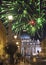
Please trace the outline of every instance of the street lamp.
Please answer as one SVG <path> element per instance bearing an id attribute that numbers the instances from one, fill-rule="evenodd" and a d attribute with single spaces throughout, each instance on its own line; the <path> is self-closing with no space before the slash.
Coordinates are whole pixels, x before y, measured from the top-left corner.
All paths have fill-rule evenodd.
<path id="1" fill-rule="evenodd" d="M 14 39 L 15 43 L 16 44 L 18 48 L 18 52 L 22 53 L 21 52 L 21 40 L 18 35 L 14 35 Z"/>
<path id="2" fill-rule="evenodd" d="M 12 26 L 13 17 L 14 16 L 10 15 L 8 17 L 9 22 L 8 27 L 8 41 L 11 42 L 12 40 L 12 28 L 11 30 Z"/>
<path id="3" fill-rule="evenodd" d="M 11 15 L 9 15 L 8 18 L 11 22 L 13 20 L 13 16 Z"/>
<path id="4" fill-rule="evenodd" d="M 19 48 L 21 46 L 16 46 Z"/>
<path id="5" fill-rule="evenodd" d="M 14 35 L 14 38 L 17 39 L 17 35 Z"/>
<path id="6" fill-rule="evenodd" d="M 19 45 L 19 42 L 16 42 L 16 45 Z"/>
<path id="7" fill-rule="evenodd" d="M 20 53 L 20 43 L 18 42 L 16 42 L 16 44 L 18 48 L 18 52 Z"/>

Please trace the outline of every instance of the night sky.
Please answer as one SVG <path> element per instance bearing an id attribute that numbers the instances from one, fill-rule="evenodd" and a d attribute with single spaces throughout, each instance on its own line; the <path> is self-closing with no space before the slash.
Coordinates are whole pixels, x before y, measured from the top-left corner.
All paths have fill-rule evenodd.
<path id="1" fill-rule="evenodd" d="M 38 34 L 37 33 L 35 33 L 35 36 L 31 36 L 33 38 L 34 37 L 35 39 L 39 38 L 41 41 L 42 39 L 46 38 L 46 23 L 43 24 L 43 29 L 42 30 L 43 30 L 43 36 L 41 36 L 41 38 L 38 37 Z M 32 11 L 28 9 L 27 10 L 29 14 L 32 16 L 35 13 L 37 14 L 37 12 L 35 11 L 35 8 L 33 7 L 33 4 L 32 5 L 29 5 L 31 7 Z M 27 5 L 29 3 L 29 0 L 24 0 L 24 2 L 26 2 Z M 41 35 L 41 33 L 42 32 L 41 29 L 38 31 L 40 35 Z M 41 11 L 43 9 L 46 10 L 46 7 L 43 8 L 41 7 Z M 3 0 L 0 0 L 0 5 L 1 5 Z M 19 14 L 22 13 L 22 10 L 19 11 Z M 45 16 L 44 16 L 46 20 L 46 11 L 45 11 Z M 5 0 L 5 1 L 9 1 L 9 0 Z M 41 4 L 42 4 L 42 1 L 41 1 Z M 33 12 L 33 9 L 34 9 L 34 12 Z M 23 33 L 22 31 L 21 33 Z M 13 1 L 13 0 L 10 0 Z M 34 0 L 37 1 L 37 0 Z M 21 4 L 21 3 L 20 3 Z M 41 6 L 41 5 L 40 5 Z M 32 13 L 32 14 L 31 13 Z"/>

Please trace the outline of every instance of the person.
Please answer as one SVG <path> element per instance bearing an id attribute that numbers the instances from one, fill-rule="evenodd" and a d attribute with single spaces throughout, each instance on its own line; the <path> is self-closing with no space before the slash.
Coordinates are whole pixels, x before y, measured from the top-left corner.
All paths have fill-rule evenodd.
<path id="1" fill-rule="evenodd" d="M 39 50 L 37 50 L 38 55 L 37 55 L 39 58 Z"/>

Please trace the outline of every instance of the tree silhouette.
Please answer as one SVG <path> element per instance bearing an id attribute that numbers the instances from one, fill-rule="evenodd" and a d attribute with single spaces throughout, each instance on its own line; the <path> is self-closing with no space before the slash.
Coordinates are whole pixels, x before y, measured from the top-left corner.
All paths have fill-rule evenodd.
<path id="1" fill-rule="evenodd" d="M 15 54 L 18 48 L 16 44 L 12 42 L 8 42 L 4 49 L 5 49 L 5 52 L 10 55 L 10 63 L 13 64 L 14 62 L 14 57 L 13 59 L 14 52 Z"/>

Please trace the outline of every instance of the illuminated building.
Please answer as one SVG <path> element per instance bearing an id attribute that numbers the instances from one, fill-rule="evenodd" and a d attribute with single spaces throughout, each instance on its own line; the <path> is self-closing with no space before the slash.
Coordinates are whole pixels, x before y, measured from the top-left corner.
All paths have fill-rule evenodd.
<path id="1" fill-rule="evenodd" d="M 30 57 L 32 55 L 38 55 L 38 50 L 40 54 L 41 50 L 40 41 L 38 40 L 31 39 L 31 38 L 28 34 L 24 34 L 22 35 L 21 36 L 21 53 L 23 56 Z"/>

